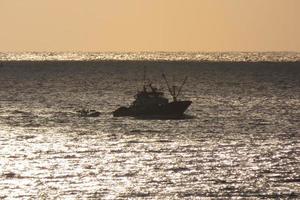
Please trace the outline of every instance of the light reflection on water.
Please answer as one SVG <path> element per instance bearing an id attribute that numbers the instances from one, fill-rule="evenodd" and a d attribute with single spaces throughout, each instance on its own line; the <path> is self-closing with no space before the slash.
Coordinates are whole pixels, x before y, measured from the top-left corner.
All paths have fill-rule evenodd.
<path id="1" fill-rule="evenodd" d="M 212 61 L 222 62 L 226 61 L 243 62 L 293 62 L 300 61 L 300 52 L 126 52 L 128 53 L 120 52 L 17 52 L 0 52 L 0 60 L 7 61 L 24 61 L 28 60 L 35 61 L 58 61 L 93 61 L 91 60 L 100 61 L 110 60 L 128 61 L 132 60 L 147 61 Z"/>
<path id="2" fill-rule="evenodd" d="M 251 198 L 299 198 L 300 188 L 300 181 L 299 107 L 299 68 L 291 66 L 290 71 L 282 71 L 282 66 L 270 68 L 267 64 L 240 69 L 246 66 L 220 66 L 212 64 L 208 67 L 204 65 L 151 64 L 150 76 L 157 80 L 162 69 L 179 78 L 184 70 L 191 80 L 185 90 L 185 97 L 194 101 L 188 113 L 195 118 L 180 120 L 139 120 L 127 118 L 113 118 L 109 112 L 120 105 L 130 103 L 135 92 L 140 67 L 122 64 L 110 66 L 87 63 L 63 64 L 51 64 L 40 66 L 14 66 L 6 67 L 1 71 L 0 142 L 0 198 L 15 199 L 41 198 L 52 199 L 58 197 L 64 199 L 126 199 L 130 198 L 145 199 L 178 199 Z M 75 110 L 82 107 L 98 108 L 103 114 L 98 118 L 81 118 L 77 116 Z"/>

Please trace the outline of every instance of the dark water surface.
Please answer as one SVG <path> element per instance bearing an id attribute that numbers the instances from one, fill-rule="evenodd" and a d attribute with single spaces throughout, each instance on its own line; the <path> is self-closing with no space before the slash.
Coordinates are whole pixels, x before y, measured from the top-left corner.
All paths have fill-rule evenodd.
<path id="1" fill-rule="evenodd" d="M 6 61 L 0 69 L 0 199 L 35 199 L 39 198 L 52 199 L 181 199 L 262 199 L 276 198 L 285 199 L 300 199 L 300 63 L 292 62 L 279 63 L 273 62 L 246 63 L 242 62 L 197 62 L 137 61 L 33 62 L 12 62 Z M 180 83 L 187 74 L 189 78 L 183 93 L 182 99 L 191 99 L 193 103 L 187 113 L 193 118 L 180 120 L 139 120 L 131 118 L 113 118 L 110 112 L 122 105 L 129 105 L 135 93 L 142 85 L 143 66 L 148 68 L 148 77 L 159 86 L 166 88 L 161 78 L 161 72 L 166 73 L 170 80 Z M 75 111 L 82 108 L 98 109 L 102 114 L 97 118 L 79 118 Z"/>

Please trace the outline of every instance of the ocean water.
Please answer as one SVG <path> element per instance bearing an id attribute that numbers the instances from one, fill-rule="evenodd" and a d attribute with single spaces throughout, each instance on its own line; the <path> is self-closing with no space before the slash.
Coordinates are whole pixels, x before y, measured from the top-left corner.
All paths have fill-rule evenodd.
<path id="1" fill-rule="evenodd" d="M 126 53 L 110 52 L 98 53 L 100 52 L 29 52 L 9 53 L 11 52 L 1 53 L 0 51 L 0 60 L 7 61 L 23 61 L 27 60 L 34 61 L 55 61 L 59 60 L 62 61 L 101 61 L 106 60 L 131 61 L 135 60 L 144 61 L 203 61 L 224 62 L 228 61 L 241 62 L 291 62 L 300 61 L 300 52 L 130 52 Z"/>
<path id="2" fill-rule="evenodd" d="M 160 53 L 0 53 L 0 80 L 0 199 L 273 199 L 300 199 L 300 58 L 299 53 L 237 53 Z M 114 118 L 110 112 L 122 105 L 128 105 L 133 101 L 133 97 L 142 85 L 143 67 L 147 67 L 147 78 L 167 93 L 161 74 L 165 72 L 171 83 L 180 84 L 186 75 L 188 79 L 180 98 L 194 101 L 186 113 L 191 117 L 180 120 L 142 120 L 131 118 Z M 95 109 L 101 112 L 101 116 L 94 118 L 83 118 L 78 116 L 76 111 L 83 108 Z"/>

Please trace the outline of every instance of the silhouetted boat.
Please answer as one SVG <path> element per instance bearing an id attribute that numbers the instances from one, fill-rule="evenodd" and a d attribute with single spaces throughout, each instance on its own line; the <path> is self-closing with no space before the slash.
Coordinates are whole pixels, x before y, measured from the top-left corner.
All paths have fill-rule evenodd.
<path id="1" fill-rule="evenodd" d="M 77 111 L 77 113 L 78 113 L 80 117 L 96 117 L 100 116 L 101 113 L 95 110 L 82 109 L 82 110 Z"/>
<path id="2" fill-rule="evenodd" d="M 135 96 L 134 102 L 128 107 L 120 107 L 113 112 L 113 117 L 120 117 L 127 116 L 145 118 L 174 118 L 174 119 L 183 117 L 186 110 L 191 105 L 192 101 L 181 101 L 177 100 L 183 86 L 187 79 L 187 76 L 177 91 L 174 85 L 171 89 L 165 76 L 163 75 L 164 80 L 165 80 L 168 87 L 170 93 L 173 98 L 173 101 L 169 102 L 168 98 L 164 97 L 164 93 L 160 91 L 149 83 L 146 87 L 145 80 L 144 83 L 143 90 L 138 92 Z"/>

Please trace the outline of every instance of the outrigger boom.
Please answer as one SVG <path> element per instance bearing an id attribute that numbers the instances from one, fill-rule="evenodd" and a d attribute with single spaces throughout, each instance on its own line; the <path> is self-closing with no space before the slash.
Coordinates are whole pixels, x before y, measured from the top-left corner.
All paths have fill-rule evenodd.
<path id="1" fill-rule="evenodd" d="M 165 75 L 166 74 L 162 74 L 162 76 L 165 81 L 168 88 L 169 92 L 173 99 L 173 101 L 177 101 L 177 98 L 180 94 L 184 85 L 186 82 L 188 78 L 187 76 L 186 76 L 178 90 L 176 94 L 176 87 L 175 85 L 171 86 L 173 87 L 171 88 Z"/>

